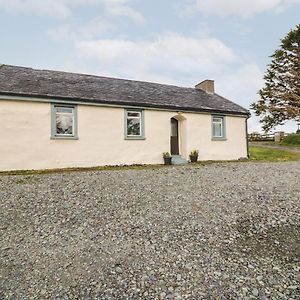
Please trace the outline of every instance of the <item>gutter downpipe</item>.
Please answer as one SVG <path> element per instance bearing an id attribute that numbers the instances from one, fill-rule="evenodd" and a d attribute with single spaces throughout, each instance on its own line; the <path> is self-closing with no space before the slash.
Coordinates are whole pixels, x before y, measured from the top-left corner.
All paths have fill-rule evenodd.
<path id="1" fill-rule="evenodd" d="M 247 122 L 250 117 L 250 115 L 248 115 L 246 119 L 245 117 L 245 123 L 246 139 L 247 155 L 248 160 L 250 158 L 249 147 L 248 132 L 248 124 Z"/>

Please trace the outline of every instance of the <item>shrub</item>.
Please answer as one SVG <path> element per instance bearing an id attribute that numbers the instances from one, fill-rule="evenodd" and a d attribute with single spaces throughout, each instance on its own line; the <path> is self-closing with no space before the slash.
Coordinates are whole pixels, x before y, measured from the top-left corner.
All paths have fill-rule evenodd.
<path id="1" fill-rule="evenodd" d="M 163 158 L 167 158 L 171 157 L 170 153 L 168 152 L 163 152 Z"/>
<path id="2" fill-rule="evenodd" d="M 199 152 L 198 150 L 193 150 L 190 152 L 190 156 L 198 156 Z"/>
<path id="3" fill-rule="evenodd" d="M 285 137 L 284 138 L 282 142 L 283 145 L 291 145 L 300 146 L 300 134 L 291 134 Z"/>

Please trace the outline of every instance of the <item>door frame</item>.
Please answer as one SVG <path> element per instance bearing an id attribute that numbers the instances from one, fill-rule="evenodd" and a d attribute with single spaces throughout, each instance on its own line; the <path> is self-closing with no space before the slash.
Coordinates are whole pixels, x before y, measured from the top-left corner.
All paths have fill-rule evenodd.
<path id="1" fill-rule="evenodd" d="M 179 122 L 176 118 L 172 117 L 170 120 L 170 151 L 171 155 L 180 155 L 179 135 Z M 177 135 L 173 135 L 174 133 L 174 125 L 176 126 L 175 129 L 175 131 Z"/>

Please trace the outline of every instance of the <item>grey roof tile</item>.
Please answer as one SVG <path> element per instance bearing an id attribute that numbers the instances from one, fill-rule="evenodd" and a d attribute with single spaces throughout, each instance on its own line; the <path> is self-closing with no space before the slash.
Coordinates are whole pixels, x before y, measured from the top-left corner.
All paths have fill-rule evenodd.
<path id="1" fill-rule="evenodd" d="M 75 100 L 82 102 L 91 102 L 107 104 L 124 105 L 171 109 L 176 109 L 184 111 L 205 111 L 241 114 L 248 114 L 248 110 L 232 102 L 217 94 L 212 95 L 198 89 L 182 87 L 146 82 L 112 78 L 80 74 L 57 71 L 43 70 L 7 65 L 0 65 L 0 94 L 52 98 L 54 99 Z"/>

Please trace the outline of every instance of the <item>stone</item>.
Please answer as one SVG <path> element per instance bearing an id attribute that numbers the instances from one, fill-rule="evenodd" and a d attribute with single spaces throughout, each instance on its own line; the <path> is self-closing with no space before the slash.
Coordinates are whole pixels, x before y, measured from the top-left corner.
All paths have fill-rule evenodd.
<path id="1" fill-rule="evenodd" d="M 252 291 L 252 293 L 256 298 L 259 294 L 259 293 L 258 289 L 254 288 Z"/>

